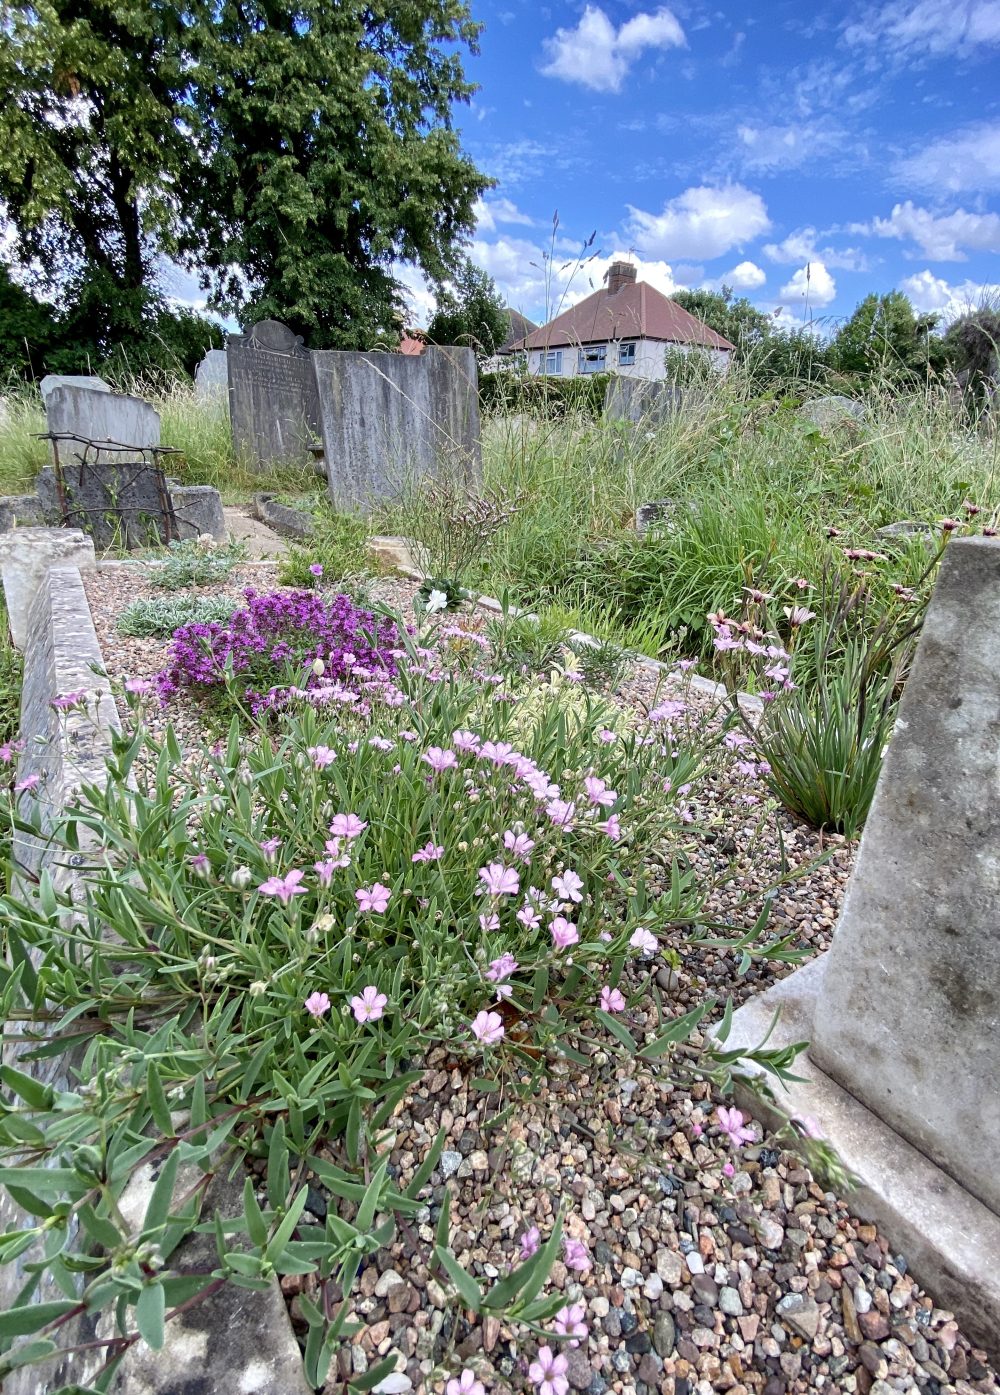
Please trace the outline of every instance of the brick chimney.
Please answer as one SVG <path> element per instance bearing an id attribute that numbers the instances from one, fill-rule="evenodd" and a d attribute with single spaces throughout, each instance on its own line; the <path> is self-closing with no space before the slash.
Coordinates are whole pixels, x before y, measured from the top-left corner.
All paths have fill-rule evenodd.
<path id="1" fill-rule="evenodd" d="M 637 274 L 635 266 L 627 262 L 617 261 L 610 266 L 607 275 L 607 290 L 609 295 L 616 295 L 623 286 L 636 282 Z"/>

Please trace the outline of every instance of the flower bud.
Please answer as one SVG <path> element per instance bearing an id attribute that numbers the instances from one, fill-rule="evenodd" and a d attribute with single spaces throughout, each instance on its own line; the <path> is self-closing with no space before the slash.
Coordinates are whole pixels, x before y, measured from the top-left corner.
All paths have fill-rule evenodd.
<path id="1" fill-rule="evenodd" d="M 234 871 L 230 876 L 230 881 L 232 885 L 238 889 L 245 889 L 250 883 L 252 879 L 252 872 L 247 866 L 241 866 Z"/>
<path id="2" fill-rule="evenodd" d="M 312 668 L 313 674 L 317 677 L 322 677 L 325 671 L 325 666 L 324 661 L 318 657 L 313 661 Z"/>

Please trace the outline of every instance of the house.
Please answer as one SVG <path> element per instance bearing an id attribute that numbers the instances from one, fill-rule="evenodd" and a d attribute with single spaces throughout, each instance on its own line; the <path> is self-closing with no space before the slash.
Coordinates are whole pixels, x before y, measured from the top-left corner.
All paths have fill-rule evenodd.
<path id="1" fill-rule="evenodd" d="M 518 311 L 508 306 L 504 308 L 508 323 L 508 332 L 503 343 L 480 363 L 480 372 L 489 373 L 521 367 L 525 356 L 520 349 L 521 341 L 527 336 L 536 331 L 538 327 Z"/>
<path id="2" fill-rule="evenodd" d="M 725 371 L 735 346 L 653 287 L 638 280 L 635 266 L 618 260 L 609 267 L 606 286 L 527 335 L 512 347 L 526 353 L 529 373 L 568 377 L 586 373 L 613 372 L 645 379 L 664 379 L 667 375 L 667 350 L 704 351 L 721 371 Z"/>

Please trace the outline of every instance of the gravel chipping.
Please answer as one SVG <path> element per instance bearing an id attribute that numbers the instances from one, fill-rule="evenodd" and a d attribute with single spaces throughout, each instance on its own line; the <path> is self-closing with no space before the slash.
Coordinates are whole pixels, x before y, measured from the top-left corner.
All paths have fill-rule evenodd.
<path id="1" fill-rule="evenodd" d="M 433 1052 L 391 1121 L 391 1172 L 405 1186 L 444 1127 L 445 1147 L 416 1220 L 399 1224 L 396 1243 L 365 1260 L 351 1304 L 362 1331 L 341 1352 L 327 1392 L 392 1353 L 398 1368 L 381 1391 L 442 1391 L 446 1378 L 469 1366 L 492 1390 L 530 1390 L 527 1368 L 541 1339 L 460 1310 L 441 1274 L 427 1268 L 443 1196 L 451 1194 L 451 1249 L 485 1286 L 517 1262 L 519 1236 L 536 1225 L 545 1239 L 561 1203 L 567 1205 L 566 1234 L 585 1243 L 592 1267 L 580 1273 L 557 1261 L 550 1280 L 568 1304 L 584 1303 L 588 1336 L 565 1352 L 570 1390 L 621 1395 L 790 1395 L 810 1391 L 867 1395 L 969 1395 L 1000 1390 L 985 1355 L 964 1339 L 952 1314 L 935 1306 L 876 1228 L 853 1219 L 844 1201 L 818 1182 L 803 1161 L 756 1128 L 755 1142 L 734 1150 L 714 1119 L 719 1098 L 705 1082 L 670 1079 L 635 1060 L 624 1079 L 620 1054 L 596 1052 L 589 1067 L 554 1068 L 526 1094 L 500 1098 L 471 1090 L 458 1050 Z M 716 769 L 693 790 L 682 849 L 701 883 L 710 883 L 709 908 L 721 924 L 752 925 L 770 888 L 788 871 L 799 874 L 773 891 L 771 933 L 788 936 L 808 956 L 828 946 L 851 867 L 855 845 L 808 828 L 775 806 L 730 764 Z M 128 638 L 115 631 L 116 615 L 133 599 L 158 595 L 141 567 L 113 567 L 84 577 L 97 631 L 111 677 L 152 676 L 163 664 L 167 641 Z M 666 1003 L 680 1012 L 711 994 L 743 1001 L 793 966 L 761 961 L 739 978 L 731 953 L 685 948 L 679 967 L 654 969 Z M 689 704 L 684 721 L 717 728 L 723 716 L 716 701 L 672 675 L 661 682 L 638 665 L 609 696 L 623 706 L 646 708 L 669 695 Z M 211 594 L 274 586 L 273 566 L 240 567 Z M 372 583 L 372 597 L 407 612 L 416 584 L 392 579 Z M 194 744 L 204 736 L 196 711 L 181 703 L 168 713 L 181 739 Z M 299 1333 L 298 1296 L 315 1282 L 292 1275 L 281 1282 Z M 310 1213 L 321 1222 L 330 1198 L 318 1184 L 310 1191 Z M 627 1025 L 639 1038 L 656 1024 L 633 1011 Z"/>

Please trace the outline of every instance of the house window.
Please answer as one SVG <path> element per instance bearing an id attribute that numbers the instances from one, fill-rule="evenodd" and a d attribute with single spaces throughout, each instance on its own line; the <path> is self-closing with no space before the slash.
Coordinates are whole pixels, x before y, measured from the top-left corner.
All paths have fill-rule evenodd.
<path id="1" fill-rule="evenodd" d="M 636 359 L 636 342 L 620 343 L 618 359 L 619 366 L 634 366 Z"/>
<path id="2" fill-rule="evenodd" d="M 539 359 L 539 372 L 547 374 L 562 375 L 562 350 L 551 350 L 541 352 Z"/>
<path id="3" fill-rule="evenodd" d="M 606 356 L 606 345 L 600 345 L 586 348 L 579 350 L 578 361 L 578 372 L 582 374 L 602 372 L 605 370 Z"/>

